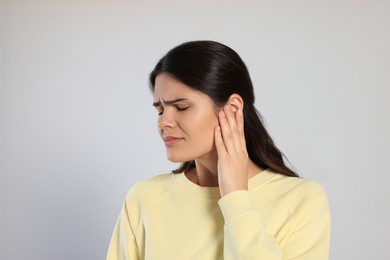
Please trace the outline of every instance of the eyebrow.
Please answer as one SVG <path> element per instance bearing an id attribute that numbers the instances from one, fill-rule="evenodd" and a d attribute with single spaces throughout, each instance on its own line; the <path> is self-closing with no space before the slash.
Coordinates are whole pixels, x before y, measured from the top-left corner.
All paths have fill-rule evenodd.
<path id="1" fill-rule="evenodd" d="M 178 102 L 188 100 L 185 98 L 181 98 L 172 100 L 164 101 L 164 103 L 169 104 L 174 104 Z M 159 100 L 158 102 L 154 102 L 153 105 L 155 107 L 157 107 L 161 105 L 161 103 Z"/>

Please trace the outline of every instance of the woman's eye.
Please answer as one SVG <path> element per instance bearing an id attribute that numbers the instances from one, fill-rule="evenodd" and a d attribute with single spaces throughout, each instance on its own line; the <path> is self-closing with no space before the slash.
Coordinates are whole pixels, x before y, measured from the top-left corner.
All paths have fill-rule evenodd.
<path id="1" fill-rule="evenodd" d="M 182 107 L 176 106 L 176 108 L 175 106 L 176 110 L 180 112 L 183 111 L 187 110 L 189 107 Z M 164 110 L 158 111 L 160 110 L 157 110 L 158 114 L 158 116 L 161 116 L 163 114 Z"/>
<path id="2" fill-rule="evenodd" d="M 183 111 L 189 108 L 190 107 L 177 107 L 175 108 L 179 111 Z"/>

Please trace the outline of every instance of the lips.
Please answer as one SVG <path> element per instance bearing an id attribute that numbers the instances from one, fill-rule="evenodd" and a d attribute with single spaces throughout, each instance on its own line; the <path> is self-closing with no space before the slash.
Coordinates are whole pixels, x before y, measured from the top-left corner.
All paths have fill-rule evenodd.
<path id="1" fill-rule="evenodd" d="M 165 145 L 169 147 L 174 145 L 184 139 L 182 138 L 170 136 L 165 136 L 167 137 L 163 137 L 163 142 L 164 140 Z"/>

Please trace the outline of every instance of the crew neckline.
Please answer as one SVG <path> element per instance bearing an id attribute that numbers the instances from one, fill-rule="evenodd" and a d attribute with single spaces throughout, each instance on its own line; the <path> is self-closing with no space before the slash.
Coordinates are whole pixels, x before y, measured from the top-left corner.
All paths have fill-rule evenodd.
<path id="1" fill-rule="evenodd" d="M 219 199 L 221 198 L 220 194 L 219 187 L 203 187 L 196 184 L 189 180 L 185 174 L 182 172 L 180 173 L 172 173 L 172 177 L 175 184 L 177 185 L 181 192 L 185 193 L 188 195 L 197 199 Z M 272 177 L 273 172 L 267 168 L 260 172 L 255 175 L 248 180 L 248 187 L 249 191 L 256 186 L 264 182 L 269 178 Z"/>

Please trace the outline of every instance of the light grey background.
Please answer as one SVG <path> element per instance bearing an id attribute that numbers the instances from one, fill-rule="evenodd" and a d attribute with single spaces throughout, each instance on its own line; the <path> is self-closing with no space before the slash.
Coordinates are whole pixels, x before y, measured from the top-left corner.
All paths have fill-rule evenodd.
<path id="1" fill-rule="evenodd" d="M 347 1 L 157 1 L 111 1 L 107 0 L 29 1 L 1 1 L 0 80 L 0 158 L 1 238 L 0 259 L 8 260 L 31 259 L 41 260 L 104 259 L 112 231 L 126 192 L 136 181 L 171 170 L 174 165 L 166 161 L 164 148 L 156 132 L 156 116 L 147 84 L 148 74 L 161 56 L 171 48 L 184 41 L 206 39 L 221 41 L 236 50 L 248 65 L 256 90 L 257 106 L 263 115 L 271 135 L 301 175 L 319 181 L 329 193 L 333 223 L 331 253 L 331 259 L 390 259 L 390 248 L 388 244 L 390 199 L 389 184 L 389 136 L 390 4 L 387 0 Z"/>

